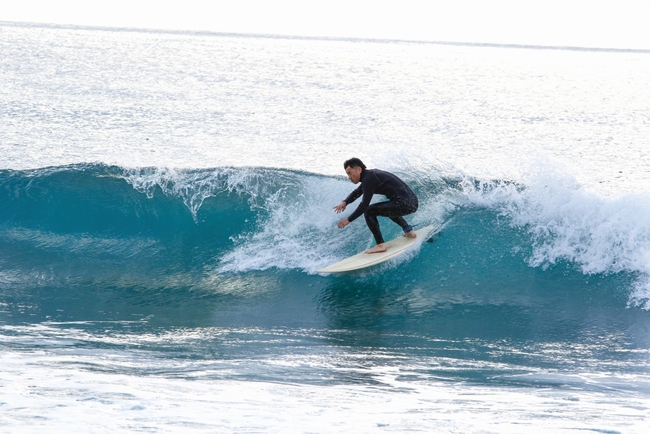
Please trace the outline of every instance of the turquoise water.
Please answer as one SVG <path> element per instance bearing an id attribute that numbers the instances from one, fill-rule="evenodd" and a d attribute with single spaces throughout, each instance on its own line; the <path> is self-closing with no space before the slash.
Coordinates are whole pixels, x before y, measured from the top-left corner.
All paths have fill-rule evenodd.
<path id="1" fill-rule="evenodd" d="M 130 348 L 123 340 L 134 340 L 139 352 L 154 352 L 164 359 L 201 361 L 198 367 L 170 368 L 170 375 L 185 377 L 197 372 L 210 378 L 326 385 L 378 382 L 372 375 L 350 371 L 344 362 L 333 373 L 328 366 L 239 368 L 239 364 L 254 365 L 278 357 L 328 356 L 332 351 L 365 352 L 364 364 L 399 367 L 405 382 L 458 381 L 492 385 L 551 387 L 575 387 L 574 380 L 562 378 L 578 370 L 604 375 L 621 374 L 634 377 L 634 382 L 623 381 L 615 389 L 647 393 L 648 318 L 643 299 L 634 299 L 635 288 L 643 282 L 643 270 L 616 270 L 616 263 L 629 259 L 622 256 L 601 272 L 585 273 L 577 262 L 561 256 L 532 267 L 535 246 L 554 242 L 557 235 L 539 236 L 526 225 L 519 225 L 498 206 L 478 205 L 467 198 L 483 190 L 447 180 L 420 186 L 415 190 L 431 214 L 419 215 L 418 221 L 444 221 L 445 230 L 412 256 L 372 270 L 340 276 L 320 276 L 313 270 L 371 242 L 360 226 L 358 240 L 350 241 L 350 234 L 317 227 L 306 216 L 314 206 L 310 188 L 316 183 L 320 190 L 335 189 L 342 180 L 308 173 L 266 169 L 218 169 L 180 172 L 170 182 L 143 187 L 138 182 L 152 170 L 136 171 L 101 165 L 85 165 L 43 170 L 2 172 L 3 320 L 5 333 L 22 336 L 14 327 L 43 324 L 61 333 L 87 333 L 77 344 L 87 351 Z M 167 343 L 160 335 L 181 329 L 202 330 L 206 337 Z M 278 227 L 275 212 L 286 213 L 294 207 L 303 209 L 292 226 L 293 235 Z M 160 366 L 145 366 L 101 368 L 132 375 L 154 375 Z M 203 373 L 203 363 L 222 364 L 236 363 L 235 369 Z M 196 192 L 174 187 L 197 179 L 206 180 Z M 31 337 L 27 343 L 11 343 L 7 349 L 26 351 L 34 344 Z M 206 195 L 194 215 L 186 205 Z M 598 390 L 606 385 L 585 383 L 577 387 Z M 552 369 L 560 377 L 546 378 L 539 372 Z M 158 336 L 154 342 L 138 342 L 143 336 Z M 296 247 L 295 239 L 302 239 L 306 245 Z M 217 336 L 205 331 L 219 329 Z"/>

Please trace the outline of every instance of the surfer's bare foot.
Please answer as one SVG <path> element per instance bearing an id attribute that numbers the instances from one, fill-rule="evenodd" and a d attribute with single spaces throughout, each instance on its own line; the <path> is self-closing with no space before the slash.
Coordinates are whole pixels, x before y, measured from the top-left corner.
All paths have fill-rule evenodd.
<path id="1" fill-rule="evenodd" d="M 380 253 L 385 252 L 387 251 L 387 247 L 382 243 L 383 244 L 379 244 L 372 248 L 364 252 L 367 254 Z"/>
<path id="2" fill-rule="evenodd" d="M 415 238 L 417 237 L 417 233 L 416 235 L 415 231 L 412 230 L 404 234 L 405 237 L 411 238 Z"/>

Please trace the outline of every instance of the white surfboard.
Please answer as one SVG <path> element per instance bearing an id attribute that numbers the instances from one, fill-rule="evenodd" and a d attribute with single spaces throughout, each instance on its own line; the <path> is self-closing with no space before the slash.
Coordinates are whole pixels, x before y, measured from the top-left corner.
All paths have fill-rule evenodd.
<path id="1" fill-rule="evenodd" d="M 423 228 L 416 230 L 417 238 L 412 238 L 401 236 L 386 243 L 387 252 L 368 254 L 362 252 L 317 271 L 319 273 L 338 273 L 358 270 L 379 264 L 389 260 L 407 251 L 412 247 L 420 244 L 430 238 L 431 236 L 440 231 L 442 225 L 430 225 Z"/>

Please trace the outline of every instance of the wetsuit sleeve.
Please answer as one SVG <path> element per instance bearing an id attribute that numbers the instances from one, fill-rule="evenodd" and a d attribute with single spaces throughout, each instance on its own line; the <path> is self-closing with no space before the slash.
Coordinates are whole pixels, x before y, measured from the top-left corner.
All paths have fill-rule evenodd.
<path id="1" fill-rule="evenodd" d="M 352 222 L 353 221 L 364 213 L 370 204 L 376 188 L 379 183 L 377 178 L 373 173 L 371 176 L 370 172 L 363 181 L 361 187 L 354 191 L 361 190 L 363 193 L 363 197 L 361 202 L 355 211 L 348 217 L 348 221 Z"/>
<path id="2" fill-rule="evenodd" d="M 357 188 L 352 192 L 344 199 L 344 202 L 348 205 L 353 202 L 362 195 L 363 190 L 362 185 L 358 185 L 360 186 Z"/>

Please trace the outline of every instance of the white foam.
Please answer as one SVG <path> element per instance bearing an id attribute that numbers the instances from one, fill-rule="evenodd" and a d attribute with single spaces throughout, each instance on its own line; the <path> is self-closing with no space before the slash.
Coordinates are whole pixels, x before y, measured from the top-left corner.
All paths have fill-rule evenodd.
<path id="1" fill-rule="evenodd" d="M 645 277 L 638 280 L 631 302 L 649 309 L 650 291 L 647 278 L 650 273 L 650 197 L 646 194 L 630 194 L 615 198 L 606 198 L 586 190 L 571 176 L 554 166 L 540 162 L 528 172 L 522 183 L 485 182 L 478 191 L 473 184 L 468 182 L 465 189 L 468 198 L 471 203 L 496 209 L 508 217 L 512 225 L 525 228 L 532 235 L 533 247 L 529 262 L 531 266 L 546 268 L 563 260 L 576 264 L 584 274 L 611 274 L 621 272 L 638 273 Z"/>
<path id="2" fill-rule="evenodd" d="M 301 268 L 312 272 L 332 261 L 336 252 L 344 247 L 351 238 L 356 245 L 358 239 L 369 238 L 360 234 L 358 225 L 339 230 L 335 223 L 344 216 L 338 215 L 332 210 L 349 192 L 351 184 L 341 179 L 306 176 L 300 178 L 300 187 L 293 196 L 274 194 L 266 198 L 263 208 L 268 212 L 268 218 L 261 222 L 257 231 L 237 239 L 235 248 L 221 259 L 220 272 L 236 272 L 250 270 L 262 270 L 270 268 Z"/>

